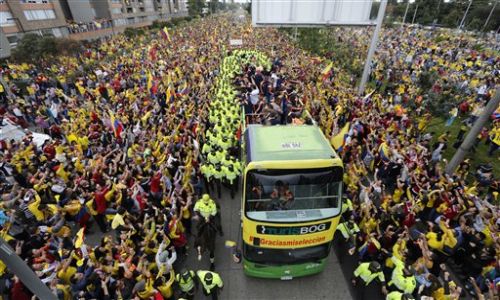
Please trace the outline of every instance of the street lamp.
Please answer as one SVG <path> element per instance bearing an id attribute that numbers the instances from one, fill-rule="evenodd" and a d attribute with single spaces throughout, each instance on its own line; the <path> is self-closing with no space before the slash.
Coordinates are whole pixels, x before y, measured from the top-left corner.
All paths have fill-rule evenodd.
<path id="1" fill-rule="evenodd" d="M 463 28 L 465 25 L 465 21 L 473 0 L 470 0 L 466 10 L 460 23 L 459 28 L 459 29 L 463 29 Z"/>

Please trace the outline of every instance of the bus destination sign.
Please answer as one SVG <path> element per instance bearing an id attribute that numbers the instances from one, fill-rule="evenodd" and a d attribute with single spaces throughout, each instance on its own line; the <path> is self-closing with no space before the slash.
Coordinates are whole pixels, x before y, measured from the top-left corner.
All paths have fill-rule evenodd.
<path id="1" fill-rule="evenodd" d="M 267 235 L 302 235 L 316 233 L 328 230 L 331 226 L 331 222 L 324 222 L 326 223 L 321 223 L 304 226 L 281 227 L 273 226 L 257 225 L 257 233 Z"/>

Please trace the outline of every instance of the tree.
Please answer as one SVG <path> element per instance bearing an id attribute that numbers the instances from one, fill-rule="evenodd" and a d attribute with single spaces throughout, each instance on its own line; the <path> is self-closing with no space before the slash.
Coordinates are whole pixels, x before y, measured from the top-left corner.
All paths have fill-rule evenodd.
<path id="1" fill-rule="evenodd" d="M 56 40 L 56 48 L 58 53 L 62 55 L 69 56 L 75 55 L 75 54 L 79 53 L 82 49 L 82 43 L 78 41 L 67 38 L 60 38 Z"/>
<path id="2" fill-rule="evenodd" d="M 52 56 L 54 56 L 58 54 L 56 37 L 51 36 L 45 36 L 47 37 L 42 37 L 38 42 L 37 48 L 39 57 L 44 58 L 48 58 Z"/>
<path id="3" fill-rule="evenodd" d="M 218 9 L 218 2 L 219 4 L 218 0 L 210 0 L 210 2 L 208 2 L 209 12 L 210 13 L 216 13 L 216 12 Z"/>
<path id="4" fill-rule="evenodd" d="M 191 17 L 193 17 L 201 15 L 203 12 L 204 7 L 205 9 L 205 0 L 188 0 L 187 2 L 188 12 Z"/>
<path id="5" fill-rule="evenodd" d="M 41 57 L 39 51 L 38 45 L 42 37 L 37 34 L 28 33 L 30 34 L 25 34 L 22 38 L 18 43 L 17 47 L 12 51 L 12 59 L 18 62 L 32 62 L 39 59 Z"/>
<path id="6" fill-rule="evenodd" d="M 436 23 L 448 27 L 457 27 L 462 19 L 470 0 L 416 0 L 410 6 L 407 17 L 406 22 L 411 21 L 418 3 L 418 8 L 415 20 L 417 24 L 427 25 Z M 495 2 L 500 0 L 473 0 L 465 21 L 465 28 L 472 30 L 481 30 Z M 404 1 L 399 3 L 389 0 L 386 15 L 386 20 L 391 22 L 398 21 L 402 21 L 404 13 L 408 2 Z M 500 18 L 496 17 L 500 14 L 500 6 L 498 3 L 485 30 L 494 30 L 500 26 Z M 377 2 L 374 3 L 371 15 L 374 17 L 376 13 Z"/>
<path id="7" fill-rule="evenodd" d="M 11 57 L 13 61 L 20 62 L 38 63 L 42 60 L 49 61 L 59 55 L 73 55 L 77 53 L 81 50 L 81 42 L 65 38 L 57 38 L 53 36 L 42 36 L 35 34 L 25 34 L 13 51 Z"/>
<path id="8" fill-rule="evenodd" d="M 248 13 L 250 16 L 252 12 L 252 1 L 250 0 L 249 3 L 245 4 L 245 9 Z"/>

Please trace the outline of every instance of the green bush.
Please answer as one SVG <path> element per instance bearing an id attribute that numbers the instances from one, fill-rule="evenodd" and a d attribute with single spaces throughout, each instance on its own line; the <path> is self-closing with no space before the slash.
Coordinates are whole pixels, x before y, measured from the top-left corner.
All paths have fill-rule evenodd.
<path id="1" fill-rule="evenodd" d="M 483 51 L 484 49 L 484 45 L 482 44 L 478 44 L 480 43 L 473 45 L 472 48 L 473 50 L 478 51 Z"/>
<path id="2" fill-rule="evenodd" d="M 124 30 L 124 35 L 128 37 L 129 38 L 133 38 L 139 36 L 141 36 L 145 34 L 145 30 L 142 28 L 135 28 L 129 27 Z"/>
<path id="3" fill-rule="evenodd" d="M 16 48 L 13 50 L 11 58 L 14 62 L 21 63 L 26 62 L 31 63 L 43 60 L 49 61 L 59 55 L 69 55 L 78 52 L 81 48 L 80 42 L 67 39 L 59 38 L 52 36 L 42 36 L 35 34 L 25 34 L 19 42 Z"/>
<path id="4" fill-rule="evenodd" d="M 436 72 L 434 71 L 430 72 L 423 72 L 420 76 L 419 80 L 419 84 L 422 90 L 425 91 L 429 90 L 433 85 L 435 81 L 436 81 L 438 77 Z"/>
<path id="5" fill-rule="evenodd" d="M 438 44 L 439 43 L 444 41 L 448 38 L 444 37 L 446 36 L 441 35 L 437 36 L 434 40 L 434 43 Z"/>
<path id="6" fill-rule="evenodd" d="M 58 54 L 63 55 L 70 56 L 74 55 L 78 53 L 82 50 L 82 43 L 79 41 L 74 40 L 66 38 L 58 38 L 60 39 L 56 39 L 56 48 L 58 52 Z"/>

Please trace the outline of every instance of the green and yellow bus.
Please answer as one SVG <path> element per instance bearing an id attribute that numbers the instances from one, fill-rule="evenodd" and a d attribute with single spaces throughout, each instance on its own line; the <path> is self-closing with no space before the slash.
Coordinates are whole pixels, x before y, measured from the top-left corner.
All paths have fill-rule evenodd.
<path id="1" fill-rule="evenodd" d="M 343 163 L 321 131 L 316 125 L 279 125 L 275 126 L 249 125 L 243 135 L 242 161 L 246 163 L 243 178 L 242 213 L 243 264 L 245 274 L 249 276 L 287 280 L 297 277 L 318 273 L 323 270 L 330 251 L 331 244 L 341 213 L 341 204 Z"/>

